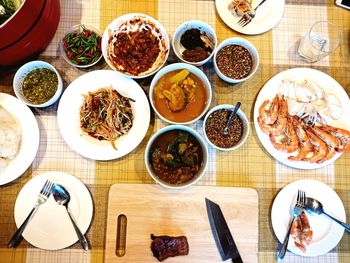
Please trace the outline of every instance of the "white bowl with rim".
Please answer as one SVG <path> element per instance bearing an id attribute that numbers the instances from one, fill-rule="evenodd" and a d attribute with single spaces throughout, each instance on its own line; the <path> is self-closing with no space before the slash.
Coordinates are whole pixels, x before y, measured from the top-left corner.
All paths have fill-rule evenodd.
<path id="1" fill-rule="evenodd" d="M 235 150 L 242 146 L 246 141 L 248 137 L 249 133 L 249 121 L 247 117 L 244 112 L 240 109 L 239 108 L 236 114 L 242 121 L 243 125 L 243 133 L 238 143 L 231 147 L 226 148 L 220 147 L 216 145 L 208 138 L 206 128 L 206 124 L 210 115 L 215 112 L 221 110 L 227 110 L 232 111 L 235 107 L 235 105 L 225 104 L 221 104 L 214 107 L 210 110 L 209 110 L 204 119 L 203 124 L 203 133 L 205 138 L 209 145 L 218 150 L 225 151 L 230 151 Z"/>
<path id="2" fill-rule="evenodd" d="M 188 63 L 195 66 L 199 66 L 203 65 L 207 62 L 213 57 L 215 49 L 217 45 L 217 37 L 215 32 L 213 28 L 208 24 L 202 21 L 196 20 L 189 20 L 191 21 L 187 21 L 182 24 L 178 26 L 174 33 L 172 40 L 172 46 L 175 54 L 179 60 L 185 63 Z M 212 51 L 208 57 L 201 61 L 195 62 L 190 62 L 183 58 L 182 53 L 186 50 L 185 48 L 181 43 L 181 38 L 184 33 L 188 30 L 190 30 L 191 29 L 196 29 L 200 30 L 200 32 L 205 34 L 209 39 L 213 46 L 213 47 Z"/>
<path id="3" fill-rule="evenodd" d="M 14 77 L 13 84 L 14 94 L 15 92 L 16 97 L 29 106 L 39 108 L 47 107 L 51 105 L 57 101 L 62 93 L 63 89 L 63 82 L 60 75 L 59 74 L 55 68 L 50 64 L 46 62 L 42 61 L 32 61 L 25 64 L 17 70 L 17 71 Z M 50 70 L 54 72 L 57 77 L 58 83 L 57 88 L 53 96 L 44 103 L 38 104 L 34 104 L 27 99 L 24 95 L 23 93 L 22 86 L 24 80 L 28 73 L 29 73 L 34 70 L 41 68 L 45 68 Z"/>
<path id="4" fill-rule="evenodd" d="M 169 36 L 164 27 L 160 23 L 159 21 L 152 17 L 144 14 L 136 13 L 130 13 L 121 16 L 117 18 L 108 25 L 103 33 L 101 45 L 102 51 L 103 56 L 108 65 L 114 70 L 122 74 L 127 77 L 136 79 L 145 78 L 154 74 L 164 65 L 167 60 L 169 53 L 170 47 L 170 43 Z M 117 68 L 110 59 L 109 43 L 113 33 L 133 32 L 137 30 L 141 30 L 145 28 L 145 25 L 152 30 L 152 34 L 158 38 L 159 42 L 159 47 L 160 51 L 156 60 L 149 69 L 136 75 L 128 72 L 120 65 Z"/>
<path id="5" fill-rule="evenodd" d="M 204 139 L 200 136 L 198 132 L 191 128 L 187 126 L 181 125 L 169 125 L 159 130 L 154 134 L 150 138 L 146 146 L 145 153 L 145 157 L 144 155 L 146 167 L 148 172 L 154 181 L 155 181 L 162 186 L 167 188 L 176 189 L 182 189 L 190 186 L 196 183 L 204 174 L 207 168 L 208 162 L 208 149 Z M 200 169 L 196 175 L 190 180 L 182 184 L 172 184 L 161 179 L 157 176 L 153 170 L 150 162 L 149 157 L 151 153 L 151 149 L 154 142 L 160 135 L 173 130 L 178 130 L 187 132 L 194 136 L 198 142 L 202 150 L 203 156 L 202 163 Z"/>
<path id="6" fill-rule="evenodd" d="M 65 61 L 69 64 L 74 67 L 81 68 L 87 68 L 93 66 L 99 62 L 103 56 L 102 54 L 102 50 L 101 49 L 101 53 L 95 61 L 89 64 L 83 65 L 76 64 L 69 59 L 64 49 L 64 39 L 67 35 L 71 33 L 76 32 L 81 29 L 81 26 L 83 26 L 88 30 L 92 31 L 98 35 L 101 39 L 102 41 L 102 33 L 96 28 L 91 26 L 78 24 L 71 27 L 64 35 L 60 42 L 60 51 L 61 55 Z"/>
<path id="7" fill-rule="evenodd" d="M 204 73 L 200 69 L 195 66 L 185 63 L 175 63 L 166 66 L 159 71 L 157 73 L 153 78 L 149 90 L 149 96 L 151 105 L 153 109 L 160 119 L 168 123 L 173 124 L 180 124 L 185 125 L 193 123 L 200 119 L 205 113 L 209 108 L 212 98 L 212 92 L 211 85 L 208 79 Z M 191 73 L 197 76 L 202 82 L 205 88 L 207 95 L 207 100 L 205 105 L 203 109 L 199 115 L 191 120 L 183 122 L 176 122 L 168 119 L 161 114 L 157 109 L 155 105 L 153 97 L 154 95 L 154 90 L 156 85 L 160 78 L 164 76 L 167 73 L 177 70 L 181 70 L 186 69 Z"/>
<path id="8" fill-rule="evenodd" d="M 234 83 L 232 84 L 243 82 L 250 78 L 254 75 L 258 68 L 259 64 L 259 56 L 258 51 L 254 45 L 249 41 L 243 38 L 237 37 L 233 37 L 224 40 L 218 45 L 214 53 L 214 57 L 213 59 L 214 65 L 214 69 L 217 75 L 223 80 L 229 83 Z M 239 79 L 232 78 L 228 76 L 227 76 L 222 72 L 221 72 L 219 68 L 220 66 L 217 65 L 217 57 L 223 47 L 234 45 L 242 46 L 248 50 L 251 56 L 252 60 L 252 67 L 249 73 L 246 77 Z"/>

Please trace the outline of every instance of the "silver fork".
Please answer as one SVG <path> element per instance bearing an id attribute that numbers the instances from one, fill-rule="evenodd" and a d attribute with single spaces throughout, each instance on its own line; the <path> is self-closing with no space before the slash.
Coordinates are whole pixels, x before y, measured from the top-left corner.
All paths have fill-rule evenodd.
<path id="1" fill-rule="evenodd" d="M 260 2 L 259 5 L 254 8 L 254 12 L 250 13 L 249 12 L 245 13 L 242 17 L 237 23 L 242 27 L 243 27 L 249 24 L 255 16 L 256 14 L 257 9 L 265 2 L 267 1 L 265 0 L 264 0 Z"/>
<path id="2" fill-rule="evenodd" d="M 41 190 L 38 196 L 37 202 L 27 217 L 15 233 L 11 239 L 8 244 L 8 247 L 16 247 L 21 240 L 22 238 L 22 234 L 26 227 L 29 221 L 30 221 L 41 204 L 45 203 L 51 193 L 51 189 L 53 185 L 52 181 L 47 180 Z"/>
<path id="3" fill-rule="evenodd" d="M 285 255 L 287 250 L 288 244 L 291 228 L 296 217 L 297 217 L 302 213 L 305 206 L 305 200 L 306 200 L 305 196 L 305 192 L 301 190 L 298 190 L 297 199 L 296 203 L 293 209 L 293 216 L 289 224 L 288 230 L 286 234 L 285 238 L 282 244 L 278 250 L 277 253 L 277 258 L 278 260 L 282 260 L 283 259 Z"/>

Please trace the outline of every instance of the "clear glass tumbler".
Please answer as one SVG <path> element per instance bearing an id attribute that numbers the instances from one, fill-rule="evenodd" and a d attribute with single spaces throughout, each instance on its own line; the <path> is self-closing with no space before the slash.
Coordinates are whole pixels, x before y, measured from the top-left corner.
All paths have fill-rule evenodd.
<path id="1" fill-rule="evenodd" d="M 342 36 L 342 33 L 338 26 L 330 22 L 326 21 L 318 21 L 313 24 L 309 31 L 300 41 L 298 49 L 298 54 L 306 61 L 311 63 L 316 62 L 320 60 L 328 55 L 332 52 L 336 50 L 340 44 Z"/>

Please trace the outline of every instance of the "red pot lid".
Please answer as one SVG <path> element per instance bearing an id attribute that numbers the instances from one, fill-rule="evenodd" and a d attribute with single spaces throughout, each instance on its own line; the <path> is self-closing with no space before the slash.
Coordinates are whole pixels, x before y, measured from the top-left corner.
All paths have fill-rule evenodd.
<path id="1" fill-rule="evenodd" d="M 9 18 L 4 24 L 0 25 L 0 35 L 5 37 L 0 37 L 0 49 L 10 45 L 17 40 L 31 28 L 35 22 L 39 17 L 44 7 L 47 0 L 24 0 L 21 6 L 12 17 Z"/>

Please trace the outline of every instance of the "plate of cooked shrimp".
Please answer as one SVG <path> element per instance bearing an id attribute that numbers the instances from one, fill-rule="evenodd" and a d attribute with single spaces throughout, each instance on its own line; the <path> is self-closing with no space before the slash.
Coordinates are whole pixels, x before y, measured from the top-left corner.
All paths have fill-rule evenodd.
<path id="1" fill-rule="evenodd" d="M 301 169 L 311 169 L 320 168 L 332 163 L 344 152 L 350 151 L 350 103 L 348 95 L 339 83 L 328 75 L 318 70 L 307 68 L 294 68 L 282 72 L 276 75 L 265 84 L 259 93 L 255 103 L 254 112 L 254 123 L 257 134 L 264 148 L 278 161 L 288 166 Z"/>
<path id="2" fill-rule="evenodd" d="M 271 221 L 274 232 L 278 240 L 282 243 L 287 233 L 290 222 L 292 218 L 292 213 L 296 200 L 298 190 L 303 190 L 307 197 L 311 197 L 321 202 L 325 211 L 334 217 L 344 222 L 346 219 L 346 215 L 343 203 L 339 196 L 331 187 L 320 181 L 307 179 L 303 179 L 292 182 L 284 187 L 277 195 L 274 200 L 271 211 Z M 312 214 L 304 211 L 301 215 L 294 220 L 291 230 L 287 249 L 295 254 L 308 257 L 317 256 L 325 254 L 337 246 L 344 233 L 344 228 L 331 219 L 324 215 Z"/>

